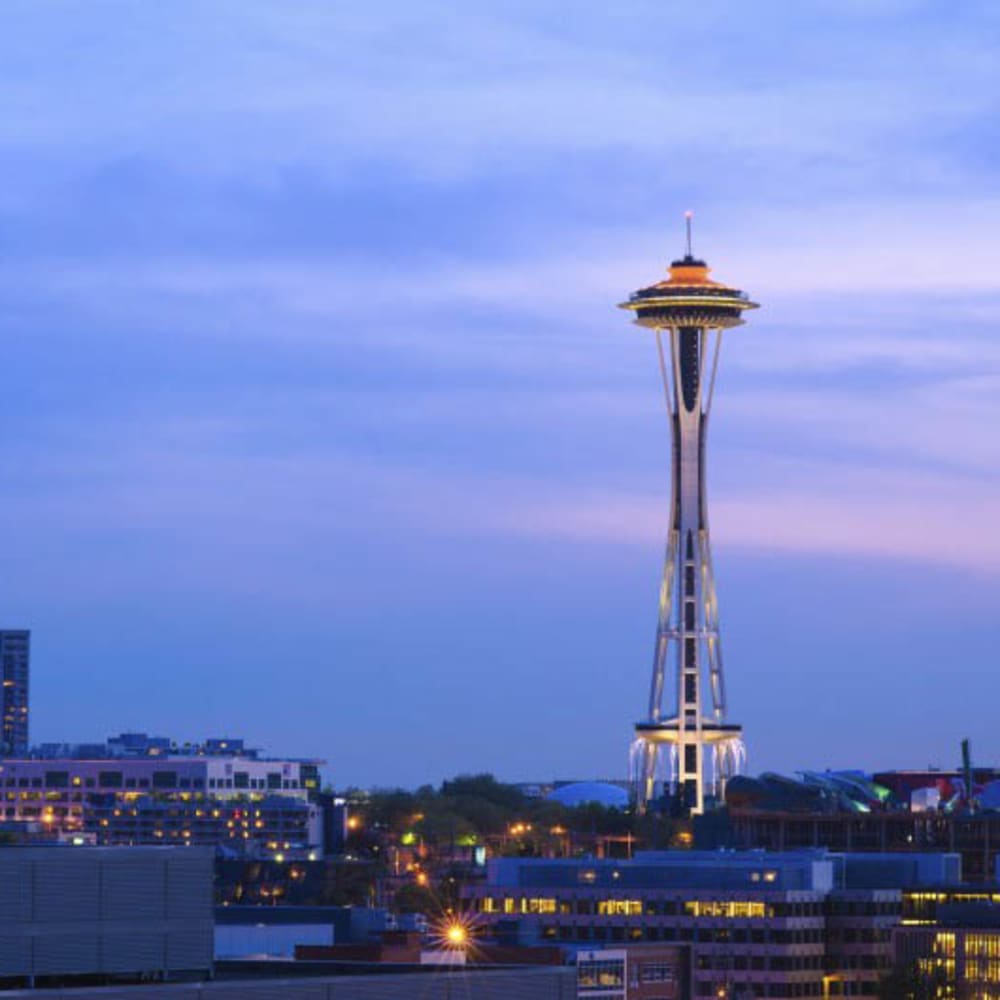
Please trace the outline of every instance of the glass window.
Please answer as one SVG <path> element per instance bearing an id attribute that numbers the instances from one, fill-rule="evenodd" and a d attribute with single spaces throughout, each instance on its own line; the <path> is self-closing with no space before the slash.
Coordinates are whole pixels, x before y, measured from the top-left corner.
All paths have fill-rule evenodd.
<path id="1" fill-rule="evenodd" d="M 619 988 L 623 988 L 625 979 L 624 968 L 624 960 L 593 960 L 581 961 L 578 966 L 578 989 L 581 993 Z"/>

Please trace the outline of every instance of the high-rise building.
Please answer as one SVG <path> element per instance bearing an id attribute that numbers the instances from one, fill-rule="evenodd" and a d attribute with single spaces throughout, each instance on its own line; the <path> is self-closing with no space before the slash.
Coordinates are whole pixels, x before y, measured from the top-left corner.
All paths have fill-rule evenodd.
<path id="1" fill-rule="evenodd" d="M 0 669 L 2 673 L 2 733 L 0 737 L 0 756 L 23 757 L 28 753 L 30 630 L 0 630 Z"/>
<path id="2" fill-rule="evenodd" d="M 706 450 L 707 432 L 723 330 L 743 324 L 742 312 L 757 307 L 745 293 L 709 279 L 709 267 L 691 254 L 690 213 L 686 256 L 671 263 L 668 279 L 636 291 L 621 307 L 634 312 L 636 324 L 654 331 L 672 433 L 672 499 L 667 549 L 659 601 L 659 616 L 647 718 L 637 724 L 632 754 L 632 773 L 640 809 L 657 796 L 663 780 L 677 805 L 689 813 L 703 813 L 707 801 L 722 799 L 726 779 L 741 770 L 745 755 L 741 727 L 727 722 L 718 612 L 711 555 L 706 489 Z M 673 680 L 675 698 L 666 700 L 667 676 Z M 706 680 L 710 690 L 710 704 L 701 691 Z"/>

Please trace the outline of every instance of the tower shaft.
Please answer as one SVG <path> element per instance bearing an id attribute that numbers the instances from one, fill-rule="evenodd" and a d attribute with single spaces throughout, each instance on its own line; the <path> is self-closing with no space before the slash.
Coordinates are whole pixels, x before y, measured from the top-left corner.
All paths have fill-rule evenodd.
<path id="1" fill-rule="evenodd" d="M 648 713 L 650 723 L 671 725 L 675 739 L 671 742 L 673 789 L 691 811 L 704 811 L 706 766 L 705 722 L 722 723 L 726 711 L 715 585 L 712 567 L 706 491 L 706 440 L 722 332 L 695 325 L 657 330 L 656 337 L 672 439 L 672 489 L 669 531 L 660 594 L 658 619 Z M 651 742 L 646 748 L 640 797 L 647 802 L 655 795 L 657 745 Z M 665 706 L 668 678 L 674 683 L 671 699 L 677 707 L 674 717 L 668 718 Z M 707 680 L 711 705 L 703 704 L 703 686 Z"/>

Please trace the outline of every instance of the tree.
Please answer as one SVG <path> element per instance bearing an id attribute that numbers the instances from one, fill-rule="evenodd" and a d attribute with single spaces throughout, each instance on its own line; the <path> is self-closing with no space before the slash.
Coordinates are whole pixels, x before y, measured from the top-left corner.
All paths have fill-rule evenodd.
<path id="1" fill-rule="evenodd" d="M 914 960 L 907 963 L 898 965 L 880 981 L 878 994 L 881 1000 L 934 1000 L 943 995 L 948 983 L 944 969 L 939 965 L 928 971 L 922 970 L 920 961 Z"/>

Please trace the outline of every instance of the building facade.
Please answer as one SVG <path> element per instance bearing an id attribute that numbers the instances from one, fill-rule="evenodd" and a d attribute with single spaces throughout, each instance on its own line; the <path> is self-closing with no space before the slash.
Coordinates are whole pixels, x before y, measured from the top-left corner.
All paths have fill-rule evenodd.
<path id="1" fill-rule="evenodd" d="M 0 799 L 3 819 L 8 823 L 33 823 L 59 835 L 87 834 L 103 845 L 174 844 L 226 845 L 237 853 L 269 854 L 293 851 L 323 850 L 322 812 L 316 801 L 319 794 L 319 762 L 229 757 L 150 757 L 93 759 L 6 759 L 0 762 Z"/>
<path id="2" fill-rule="evenodd" d="M 625 947 L 594 950 L 580 950 L 576 954 L 578 1000 L 684 1000 L 688 995 L 687 975 L 690 961 L 687 947 L 666 945 L 630 945 Z"/>
<path id="3" fill-rule="evenodd" d="M 894 933 L 896 973 L 903 986 L 920 991 L 920 995 L 948 1000 L 1000 1000 L 1000 893 L 991 892 L 977 896 L 961 888 L 921 894 L 921 898 L 912 899 L 904 911 L 922 916 L 907 916 Z"/>
<path id="4" fill-rule="evenodd" d="M 970 882 L 992 882 L 1000 854 L 1000 812 L 990 812 L 956 815 L 938 811 L 883 811 L 836 813 L 792 812 L 730 808 L 728 842 L 738 850 L 755 849 L 782 851 L 825 848 L 834 852 L 865 853 L 944 852 L 960 854 L 963 878 Z"/>
<path id="5" fill-rule="evenodd" d="M 22 980 L 42 986 L 41 977 L 153 977 L 182 973 L 204 975 L 211 971 L 213 956 L 212 851 L 153 848 L 128 849 L 55 847 L 14 847 L 0 850 L 0 969 L 0 981 L 12 986 Z"/>
<path id="6" fill-rule="evenodd" d="M 0 756 L 24 756 L 28 753 L 29 714 L 30 630 L 0 630 L 0 669 L 2 673 L 2 729 L 0 733 Z"/>
<path id="7" fill-rule="evenodd" d="M 119 1000 L 133 996 L 138 1000 L 415 1000 L 467 1000 L 576 1000 L 575 970 L 568 968 L 532 968 L 478 969 L 474 967 L 425 967 L 422 972 L 409 965 L 399 973 L 316 975 L 281 976 L 272 959 L 250 966 L 240 979 L 232 973 L 217 981 L 196 982 L 109 989 L 103 986 L 60 992 L 59 996 L 76 1000 Z M 27 990 L 5 993 L 5 1000 L 38 1000 L 38 992 Z"/>
<path id="8" fill-rule="evenodd" d="M 484 936 L 550 943 L 585 952 L 621 949 L 631 944 L 658 944 L 686 948 L 690 959 L 686 973 L 690 996 L 767 997 L 876 996 L 880 981 L 893 966 L 892 930 L 901 920 L 903 886 L 939 878 L 949 865 L 917 864 L 915 857 L 873 859 L 869 867 L 852 868 L 845 857 L 822 851 L 786 852 L 640 852 L 632 861 L 500 859 L 490 862 L 486 882 L 465 888 L 463 902 Z"/>

